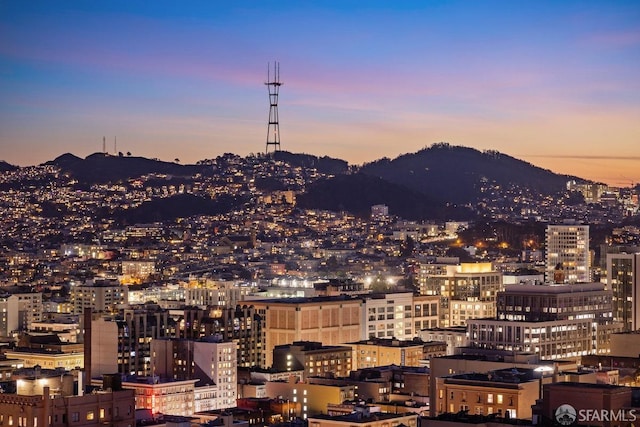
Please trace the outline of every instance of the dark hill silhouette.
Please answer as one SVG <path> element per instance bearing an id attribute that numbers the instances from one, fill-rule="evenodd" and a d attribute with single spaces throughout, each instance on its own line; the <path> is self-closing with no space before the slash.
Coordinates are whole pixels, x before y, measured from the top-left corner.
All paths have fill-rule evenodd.
<path id="1" fill-rule="evenodd" d="M 46 163 L 58 166 L 64 171 L 69 173 L 79 181 L 85 183 L 98 183 L 120 181 L 138 177 L 150 173 L 155 173 L 171 175 L 188 176 L 204 171 L 208 168 L 203 165 L 183 165 L 140 157 L 120 156 L 114 156 L 101 153 L 95 153 L 83 159 L 68 153 Z"/>
<path id="2" fill-rule="evenodd" d="M 567 180 L 572 179 L 583 181 L 579 178 L 556 174 L 548 170 L 537 167 L 529 163 L 495 151 L 481 151 L 471 148 L 439 143 L 414 153 L 404 154 L 392 160 L 386 158 L 362 165 L 361 173 L 380 177 L 390 182 L 405 186 L 428 196 L 435 200 L 457 203 L 466 203 L 476 200 L 483 180 L 496 183 L 502 186 L 515 185 L 545 194 L 553 194 L 564 190 Z"/>
<path id="3" fill-rule="evenodd" d="M 190 194 L 179 194 L 171 197 L 156 199 L 144 203 L 134 209 L 129 209 L 119 210 L 112 213 L 104 212 L 100 215 L 109 218 L 113 218 L 121 224 L 129 224 L 168 221 L 174 220 L 180 217 L 187 217 L 195 215 L 216 215 L 226 213 L 246 203 L 245 198 L 228 195 L 221 195 L 214 199 L 205 198 Z"/>
<path id="4" fill-rule="evenodd" d="M 314 168 L 322 173 L 335 175 L 345 173 L 348 171 L 348 162 L 343 160 L 329 157 L 326 156 L 320 157 L 308 154 L 293 153 L 285 151 L 278 151 L 273 153 L 274 159 L 286 162 L 291 165 L 303 167 Z"/>
<path id="5" fill-rule="evenodd" d="M 380 178 L 359 173 L 351 175 L 340 175 L 333 178 L 320 180 L 310 185 L 306 193 L 298 196 L 297 201 L 299 207 L 304 208 L 338 211 L 344 210 L 362 217 L 368 216 L 372 205 L 379 204 L 386 204 L 389 208 L 390 214 L 397 215 L 406 219 L 470 219 L 471 213 L 463 208 L 448 207 L 440 202 L 434 202 L 424 195 L 400 185 L 388 182 Z"/>
<path id="6" fill-rule="evenodd" d="M 17 170 L 20 167 L 12 165 L 5 161 L 0 160 L 0 172 L 8 172 Z"/>

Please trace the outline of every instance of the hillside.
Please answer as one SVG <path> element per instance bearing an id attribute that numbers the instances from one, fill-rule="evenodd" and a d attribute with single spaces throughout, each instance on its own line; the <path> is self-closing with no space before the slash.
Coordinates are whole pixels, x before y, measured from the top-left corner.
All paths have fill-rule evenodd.
<path id="1" fill-rule="evenodd" d="M 18 169 L 20 167 L 9 164 L 5 161 L 0 160 L 0 173 L 3 172 L 10 172 Z"/>
<path id="2" fill-rule="evenodd" d="M 345 173 L 348 171 L 348 163 L 343 160 L 325 156 L 319 157 L 308 154 L 293 153 L 285 151 L 278 151 L 274 153 L 274 159 L 277 160 L 283 161 L 293 166 L 296 166 L 310 168 L 314 168 L 321 173 L 335 175 Z"/>
<path id="3" fill-rule="evenodd" d="M 248 201 L 241 197 L 236 197 L 229 195 L 221 195 L 214 199 L 205 198 L 190 194 L 180 194 L 171 197 L 155 199 L 151 201 L 143 203 L 139 207 L 132 209 L 123 209 L 112 212 L 101 212 L 98 216 L 106 218 L 113 218 L 121 224 L 129 224 L 153 222 L 172 221 L 177 218 L 198 215 L 216 215 L 226 213 L 240 207 Z"/>
<path id="4" fill-rule="evenodd" d="M 298 196 L 298 206 L 304 208 L 338 211 L 347 211 L 362 217 L 368 216 L 372 205 L 381 204 L 386 204 L 389 208 L 390 213 L 410 220 L 431 219 L 470 219 L 471 213 L 463 208 L 448 207 L 442 203 L 431 200 L 422 194 L 400 185 L 388 182 L 380 178 L 359 173 L 351 175 L 340 175 L 333 178 L 321 180 L 311 184 L 305 193 Z"/>
<path id="5" fill-rule="evenodd" d="M 503 187 L 514 186 L 525 188 L 544 194 L 553 194 L 564 190 L 567 180 L 579 178 L 556 174 L 548 170 L 537 167 L 529 163 L 495 151 L 482 152 L 472 148 L 451 145 L 442 143 L 433 145 L 415 153 L 405 154 L 392 160 L 387 158 L 363 165 L 359 171 L 365 174 L 379 177 L 387 181 L 407 187 L 436 200 L 455 203 L 465 203 L 477 200 L 482 182 L 495 183 Z"/>
<path id="6" fill-rule="evenodd" d="M 101 153 L 95 153 L 83 159 L 68 153 L 46 163 L 56 165 L 83 183 L 98 183 L 118 181 L 133 178 L 152 173 L 183 176 L 191 176 L 206 169 L 204 165 L 184 165 L 139 157 L 105 155 Z"/>

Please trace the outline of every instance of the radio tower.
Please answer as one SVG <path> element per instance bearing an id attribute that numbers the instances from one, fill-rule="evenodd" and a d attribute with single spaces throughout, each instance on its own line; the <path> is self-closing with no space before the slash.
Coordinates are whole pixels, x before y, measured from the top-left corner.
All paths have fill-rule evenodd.
<path id="1" fill-rule="evenodd" d="M 270 104 L 267 136 L 266 145 L 266 154 L 268 155 L 272 147 L 273 152 L 280 151 L 279 115 L 278 117 L 278 100 L 279 88 L 282 84 L 279 77 L 279 62 L 274 62 L 273 80 L 271 80 L 270 69 L 270 64 L 268 64 L 268 76 L 266 84 L 268 88 Z"/>

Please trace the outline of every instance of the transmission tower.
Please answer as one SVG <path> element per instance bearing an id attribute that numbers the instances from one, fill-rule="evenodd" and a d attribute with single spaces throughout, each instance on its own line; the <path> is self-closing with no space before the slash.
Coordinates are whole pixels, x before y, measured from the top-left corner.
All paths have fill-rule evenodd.
<path id="1" fill-rule="evenodd" d="M 274 153 L 275 152 L 280 150 L 280 137 L 279 126 L 278 103 L 279 88 L 282 84 L 280 80 L 279 66 L 279 62 L 274 62 L 273 80 L 271 77 L 270 64 L 268 64 L 268 77 L 265 83 L 268 87 L 270 104 L 268 125 L 266 145 L 266 154 L 268 155 L 271 147 Z"/>

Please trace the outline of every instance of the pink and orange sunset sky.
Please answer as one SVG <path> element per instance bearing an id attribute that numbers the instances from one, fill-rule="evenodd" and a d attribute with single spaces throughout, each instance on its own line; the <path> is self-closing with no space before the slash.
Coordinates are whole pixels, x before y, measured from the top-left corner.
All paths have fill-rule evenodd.
<path id="1" fill-rule="evenodd" d="M 117 150 L 142 156 L 189 163 L 231 152 L 241 155 L 265 150 L 269 100 L 265 83 L 268 62 L 276 60 L 281 64 L 280 123 L 282 150 L 338 157 L 356 164 L 415 151 L 437 142 L 496 150 L 558 172 L 623 186 L 640 182 L 640 3 L 636 1 L 210 1 L 36 1 L 0 0 L 0 159 L 19 165 L 39 164 L 68 151 L 82 157 L 101 150 L 104 135 L 110 152 L 117 136 Z"/>

